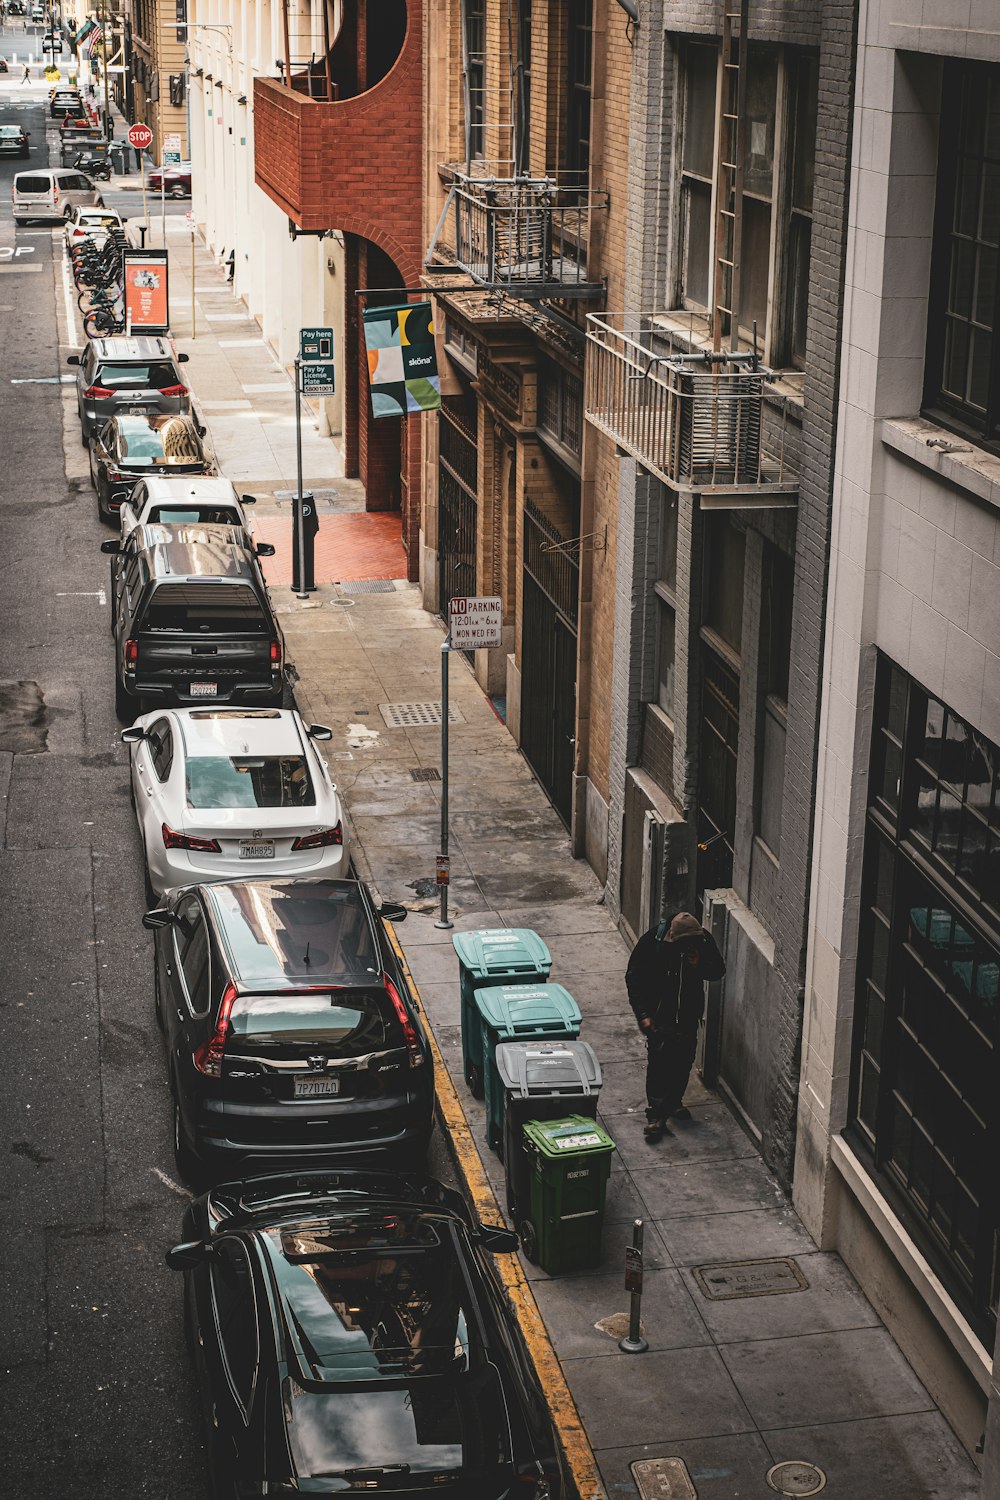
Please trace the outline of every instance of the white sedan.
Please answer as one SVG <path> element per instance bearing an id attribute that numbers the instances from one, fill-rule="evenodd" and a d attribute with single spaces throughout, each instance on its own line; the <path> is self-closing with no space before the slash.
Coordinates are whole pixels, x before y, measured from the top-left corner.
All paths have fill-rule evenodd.
<path id="1" fill-rule="evenodd" d="M 239 496 L 230 480 L 218 477 L 187 476 L 176 478 L 155 477 L 139 481 L 119 511 L 122 540 L 138 525 L 150 523 L 175 524 L 216 524 L 243 527 L 249 536 L 253 533 L 243 506 L 255 503 L 255 497 L 247 494 Z"/>
<path id="2" fill-rule="evenodd" d="M 306 726 L 295 710 L 208 707 L 160 710 L 140 716 L 121 736 L 131 751 L 131 787 L 145 856 L 148 899 L 153 900 L 174 887 L 199 882 L 303 876 L 339 879 L 348 873 L 349 855 L 342 803 L 315 742 L 331 738 L 331 730 L 321 725 Z"/>
<path id="3" fill-rule="evenodd" d="M 86 239 L 90 239 L 99 247 L 103 245 L 111 229 L 124 229 L 126 222 L 117 211 L 109 209 L 79 206 L 66 221 L 65 236 L 67 247 L 72 247 L 81 243 Z"/>

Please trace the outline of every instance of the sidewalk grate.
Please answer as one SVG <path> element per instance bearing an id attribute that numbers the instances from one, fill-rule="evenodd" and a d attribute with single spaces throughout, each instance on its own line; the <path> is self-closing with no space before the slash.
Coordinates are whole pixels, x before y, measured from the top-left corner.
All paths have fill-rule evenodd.
<path id="1" fill-rule="evenodd" d="M 441 780 L 440 771 L 435 767 L 416 767 L 410 769 L 409 773 L 413 781 L 418 783 L 435 782 Z"/>
<path id="2" fill-rule="evenodd" d="M 790 1258 L 773 1258 L 702 1265 L 692 1268 L 692 1273 L 703 1295 L 709 1300 L 719 1300 L 790 1293 L 808 1289 L 809 1283 L 795 1261 Z"/>
<path id="3" fill-rule="evenodd" d="M 375 594 L 382 594 L 395 592 L 395 586 L 391 580 L 381 579 L 356 579 L 354 580 L 341 580 L 339 584 L 341 591 L 352 595 Z"/>
<path id="4" fill-rule="evenodd" d="M 379 704 L 379 709 L 387 728 L 429 727 L 441 724 L 441 701 L 432 702 Z M 465 723 L 464 717 L 459 709 L 452 707 L 449 711 L 449 723 Z"/>
<path id="5" fill-rule="evenodd" d="M 697 1500 L 697 1494 L 685 1462 L 679 1456 L 634 1461 L 630 1466 L 641 1500 Z"/>

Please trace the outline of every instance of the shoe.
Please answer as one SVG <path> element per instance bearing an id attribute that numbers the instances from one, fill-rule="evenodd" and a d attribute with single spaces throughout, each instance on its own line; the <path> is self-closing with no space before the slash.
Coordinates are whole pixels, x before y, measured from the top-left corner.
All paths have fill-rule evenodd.
<path id="1" fill-rule="evenodd" d="M 671 1112 L 671 1118 L 682 1121 L 690 1121 L 692 1118 L 691 1111 L 686 1107 L 682 1105 L 677 1109 Z"/>
<path id="2" fill-rule="evenodd" d="M 659 1119 L 652 1119 L 647 1121 L 643 1132 L 645 1140 L 650 1143 L 658 1143 L 668 1131 L 665 1120 Z"/>

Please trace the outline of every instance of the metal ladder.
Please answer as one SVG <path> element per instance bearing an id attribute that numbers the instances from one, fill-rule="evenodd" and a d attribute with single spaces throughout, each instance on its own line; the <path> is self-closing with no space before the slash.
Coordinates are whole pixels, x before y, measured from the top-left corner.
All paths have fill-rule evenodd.
<path id="1" fill-rule="evenodd" d="M 741 254 L 746 105 L 746 60 L 750 0 L 724 0 L 722 51 L 722 83 L 719 101 L 717 137 L 718 158 L 712 329 L 713 351 L 721 352 L 724 336 L 728 333 L 730 350 L 738 350 L 739 305 L 741 284 Z"/>

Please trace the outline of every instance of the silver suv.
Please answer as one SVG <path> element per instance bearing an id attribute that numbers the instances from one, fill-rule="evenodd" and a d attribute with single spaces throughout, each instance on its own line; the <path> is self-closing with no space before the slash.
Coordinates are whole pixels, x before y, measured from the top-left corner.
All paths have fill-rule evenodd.
<path id="1" fill-rule="evenodd" d="M 179 365 L 187 361 L 189 355 L 175 351 L 170 341 L 161 337 L 135 336 L 93 339 L 81 354 L 69 356 L 67 363 L 78 366 L 77 393 L 82 445 L 87 448 L 92 436 L 110 417 L 123 413 L 142 415 L 191 413 L 191 394 L 180 373 Z"/>

